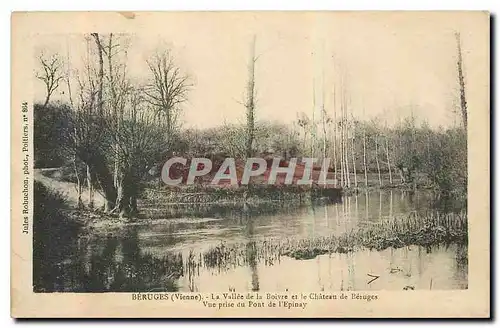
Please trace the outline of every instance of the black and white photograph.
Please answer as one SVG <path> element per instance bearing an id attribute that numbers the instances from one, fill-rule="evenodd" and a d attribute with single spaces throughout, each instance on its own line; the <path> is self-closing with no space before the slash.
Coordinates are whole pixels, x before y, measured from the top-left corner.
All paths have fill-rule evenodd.
<path id="1" fill-rule="evenodd" d="M 346 298 L 370 304 L 380 299 L 379 292 L 466 291 L 471 287 L 471 220 L 486 223 L 484 213 L 470 218 L 471 169 L 478 173 L 484 166 L 471 166 L 471 158 L 485 158 L 471 137 L 490 124 L 473 118 L 489 112 L 489 15 L 484 12 L 228 12 L 168 13 L 151 16 L 147 29 L 140 24 L 127 31 L 110 23 L 107 29 L 89 27 L 86 32 L 32 30 L 28 52 L 31 98 L 16 107 L 17 112 L 30 114 L 29 130 L 19 126 L 28 155 L 22 157 L 27 178 L 20 181 L 26 213 L 33 214 L 24 224 L 32 244 L 31 289 L 34 294 L 128 293 L 130 300 L 152 299 L 156 295 L 197 300 L 203 308 L 223 307 L 269 308 L 271 303 L 291 311 L 311 310 L 312 302 Z M 123 21 L 139 19 L 147 13 L 121 13 Z M 305 298 L 282 297 L 285 293 L 301 293 Z M 245 297 L 249 298 L 236 305 L 223 303 Z M 484 170 L 485 185 L 490 174 Z"/>

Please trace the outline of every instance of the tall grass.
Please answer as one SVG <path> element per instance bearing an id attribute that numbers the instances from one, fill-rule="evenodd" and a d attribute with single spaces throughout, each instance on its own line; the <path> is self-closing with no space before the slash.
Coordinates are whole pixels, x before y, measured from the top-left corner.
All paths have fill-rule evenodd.
<path id="1" fill-rule="evenodd" d="M 466 212 L 442 214 L 434 212 L 431 212 L 424 216 L 420 216 L 416 213 L 406 218 L 400 218 L 383 222 L 374 226 L 362 229 L 357 234 L 361 245 L 370 249 L 382 250 L 391 247 L 397 248 L 409 245 L 415 245 L 427 247 L 438 244 L 457 242 L 458 243 L 467 243 L 468 229 L 467 216 Z"/>
<path id="2" fill-rule="evenodd" d="M 379 251 L 389 248 L 399 248 L 412 245 L 425 247 L 429 250 L 431 246 L 456 243 L 461 244 L 468 244 L 467 231 L 468 227 L 466 212 L 448 214 L 432 213 L 422 216 L 414 214 L 407 216 L 372 224 L 358 229 L 345 232 L 337 236 L 333 235 L 329 236 L 299 239 L 293 237 L 282 239 L 264 239 L 245 243 L 233 244 L 222 243 L 211 248 L 198 256 L 193 253 L 185 263 L 185 267 L 192 267 L 198 270 L 200 266 L 220 270 L 227 270 L 238 266 L 247 265 L 251 261 L 265 262 L 266 265 L 272 265 L 284 256 L 300 259 L 312 259 L 321 254 L 334 253 L 347 253 L 362 249 L 367 249 Z"/>

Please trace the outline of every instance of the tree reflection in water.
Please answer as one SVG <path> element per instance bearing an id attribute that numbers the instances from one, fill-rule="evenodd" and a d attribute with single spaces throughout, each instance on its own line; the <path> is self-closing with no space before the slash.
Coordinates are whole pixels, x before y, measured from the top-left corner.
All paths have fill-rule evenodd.
<path id="1" fill-rule="evenodd" d="M 194 217 L 207 210 L 206 217 L 223 216 L 224 220 L 215 221 L 208 231 L 216 230 L 211 239 L 199 233 L 204 227 L 199 228 L 196 223 L 184 222 L 163 226 L 164 222 L 154 226 L 128 226 L 114 229 L 112 234 L 95 233 L 89 234 L 60 215 L 46 210 L 56 206 L 38 206 L 34 229 L 33 278 L 35 292 L 133 292 L 190 290 L 194 291 L 203 290 L 207 287 L 200 285 L 200 272 L 222 276 L 243 266 L 245 284 L 249 290 L 258 291 L 270 282 L 267 267 L 280 265 L 280 247 L 293 246 L 291 241 L 295 235 L 305 234 L 320 239 L 331 234 L 348 232 L 358 227 L 369 227 L 380 221 L 413 214 L 416 210 L 423 214 L 434 206 L 442 204 L 420 195 L 412 199 L 419 204 L 414 207 L 407 196 L 402 203 L 397 191 L 389 190 L 380 195 L 365 192 L 348 197 L 341 203 L 315 203 L 299 209 L 278 203 L 267 206 L 248 204 L 230 207 L 227 212 L 212 214 L 215 208 L 192 209 Z M 316 258 L 318 277 L 317 283 L 321 289 L 335 288 L 333 283 L 339 279 L 334 275 L 340 273 L 341 289 L 357 289 L 358 285 L 354 278 L 361 274 L 354 254 L 346 256 L 347 266 L 335 273 L 328 270 L 329 279 L 322 275 L 327 265 Z M 209 251 L 187 248 L 170 247 L 181 240 L 180 236 L 172 237 L 179 231 L 187 235 L 194 234 L 196 240 L 205 238 L 211 243 Z M 464 281 L 459 288 L 467 288 L 467 247 L 464 251 L 457 251 L 456 258 L 457 281 Z M 400 257 L 407 258 L 404 252 L 390 259 L 389 267 Z M 439 288 L 436 275 L 433 279 L 432 289 Z M 407 270 L 413 276 L 415 272 L 418 268 L 413 266 Z M 220 238 L 218 230 L 231 233 Z M 156 253 L 146 253 L 145 249 L 156 249 Z M 275 245 L 269 241 L 283 241 Z M 235 282 L 228 282 L 233 290 Z M 152 239 L 143 238 L 153 235 Z M 35 197 L 35 203 L 41 201 Z"/>
<path id="2" fill-rule="evenodd" d="M 120 292 L 173 291 L 177 290 L 176 280 L 183 274 L 183 262 L 181 253 L 167 254 L 161 257 L 155 257 L 151 254 L 141 254 L 138 243 L 138 233 L 137 228 L 131 228 L 119 234 L 102 237 L 84 238 L 75 241 L 72 247 L 75 251 L 70 259 L 51 258 L 52 263 L 42 266 L 46 274 L 40 275 L 34 291 L 48 292 L 61 291 L 62 285 L 67 291 L 80 292 Z M 34 265 L 40 267 L 40 261 L 34 260 Z"/>
<path id="3" fill-rule="evenodd" d="M 259 291 L 259 279 L 257 265 L 258 265 L 257 254 L 257 249 L 256 244 L 254 240 L 255 231 L 254 222 L 254 218 L 248 212 L 248 207 L 246 202 L 243 207 L 242 216 L 246 223 L 245 228 L 245 235 L 247 239 L 246 246 L 246 252 L 247 262 L 250 268 L 251 272 L 251 279 L 252 291 Z"/>

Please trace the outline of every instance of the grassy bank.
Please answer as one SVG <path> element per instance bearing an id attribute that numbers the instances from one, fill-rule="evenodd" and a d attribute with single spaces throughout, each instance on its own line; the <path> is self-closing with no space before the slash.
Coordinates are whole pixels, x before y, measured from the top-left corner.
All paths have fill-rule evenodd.
<path id="1" fill-rule="evenodd" d="M 143 197 L 146 200 L 153 200 L 160 203 L 167 204 L 193 204 L 228 203 L 240 203 L 257 204 L 273 202 L 284 202 L 291 201 L 301 203 L 323 198 L 333 200 L 340 200 L 342 195 L 342 190 L 335 188 L 324 188 L 320 186 L 284 185 L 251 185 L 236 187 L 221 187 L 206 185 L 191 185 L 186 186 L 156 189 L 150 188 L 144 190 Z"/>
<path id="2" fill-rule="evenodd" d="M 183 273 L 182 254 L 170 254 L 159 259 L 149 254 L 143 254 L 139 252 L 137 235 L 127 235 L 127 241 L 120 243 L 117 237 L 109 233 L 105 236 L 94 233 L 96 228 L 90 223 L 94 220 L 102 221 L 103 217 L 90 211 L 80 210 L 75 210 L 63 194 L 49 189 L 40 182 L 34 181 L 33 247 L 33 292 L 40 293 L 65 291 L 78 292 L 99 292 L 108 291 L 121 292 L 160 291 L 177 291 L 176 281 Z M 115 255 L 120 245 L 122 250 L 122 256 L 120 261 L 116 261 Z M 94 244 L 96 238 L 104 238 L 105 242 L 98 247 Z M 82 252 L 87 253 L 90 257 L 80 258 Z"/>
<path id="3" fill-rule="evenodd" d="M 330 253 L 347 253 L 362 249 L 367 249 L 380 251 L 390 247 L 399 248 L 412 245 L 425 247 L 429 250 L 431 246 L 454 243 L 467 245 L 467 213 L 451 214 L 446 215 L 430 213 L 421 217 L 415 216 L 403 217 L 374 224 L 367 226 L 335 236 L 320 237 L 304 239 L 273 239 L 253 241 L 246 243 L 228 245 L 224 243 L 213 247 L 199 256 L 191 255 L 186 263 L 187 267 L 196 267 L 201 265 L 211 268 L 226 269 L 237 266 L 251 264 L 257 261 L 263 261 L 267 264 L 272 264 L 277 261 L 284 255 L 296 259 L 312 259 L 319 255 Z"/>
<path id="4" fill-rule="evenodd" d="M 302 206 L 315 206 L 333 203 L 327 200 L 318 199 L 311 202 L 311 205 L 299 204 L 292 202 L 270 202 L 257 204 L 236 202 L 230 203 L 221 202 L 202 204 L 171 204 L 159 207 L 156 202 L 146 203 L 142 203 L 141 215 L 145 218 L 150 218 L 153 220 L 156 218 L 166 219 L 187 218 L 246 218 L 264 215 L 289 214 L 296 213 Z M 148 219 L 143 219 L 136 222 L 141 222 Z"/>

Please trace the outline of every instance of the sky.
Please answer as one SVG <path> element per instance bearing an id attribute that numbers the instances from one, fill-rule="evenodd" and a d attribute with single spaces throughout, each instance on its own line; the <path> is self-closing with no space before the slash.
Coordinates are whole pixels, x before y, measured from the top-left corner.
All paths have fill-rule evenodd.
<path id="1" fill-rule="evenodd" d="M 180 68 L 190 75 L 194 85 L 183 108 L 183 126 L 203 128 L 220 125 L 224 122 L 244 122 L 245 116 L 244 99 L 252 37 L 256 36 L 256 56 L 255 80 L 257 92 L 256 116 L 258 120 L 293 122 L 301 112 L 319 117 L 322 104 L 331 117 L 339 105 L 340 84 L 344 85 L 347 100 L 354 116 L 359 119 L 377 119 L 391 124 L 411 114 L 433 126 L 454 124 L 459 118 L 452 112 L 458 106 L 457 53 L 454 31 L 461 33 L 467 96 L 470 111 L 476 106 L 483 106 L 489 79 L 489 20 L 485 13 L 436 12 L 388 13 L 321 12 L 214 12 L 210 13 L 170 13 L 158 14 L 138 13 L 133 23 L 124 26 L 109 24 L 108 31 L 131 33 L 127 64 L 131 76 L 141 79 L 148 76 L 146 60 L 158 47 L 170 47 Z M 80 22 L 75 19 L 75 25 L 58 32 L 47 29 L 33 36 L 35 56 L 41 51 L 61 53 L 74 68 L 81 69 L 86 46 Z M 45 95 L 43 83 L 34 79 L 35 99 L 43 99 Z M 66 97 L 60 94 L 53 97 Z"/>

